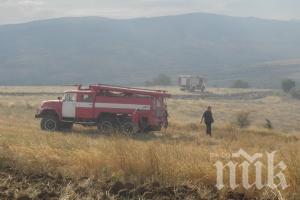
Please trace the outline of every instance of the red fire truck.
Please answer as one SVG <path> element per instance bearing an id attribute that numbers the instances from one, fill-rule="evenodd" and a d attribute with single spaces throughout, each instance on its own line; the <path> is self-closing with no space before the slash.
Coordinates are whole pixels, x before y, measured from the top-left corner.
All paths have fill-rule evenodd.
<path id="1" fill-rule="evenodd" d="M 62 129 L 71 129 L 74 124 L 80 124 L 86 126 L 97 126 L 100 131 L 104 133 L 119 132 L 130 134 L 140 131 L 157 131 L 168 124 L 167 119 L 168 115 L 167 111 L 166 98 L 171 96 L 165 91 L 123 87 L 99 84 L 95 84 L 85 88 L 79 85 L 77 90 L 66 91 L 63 97 L 56 100 L 43 101 L 35 116 L 37 118 L 41 118 L 41 130 L 54 131 Z"/>

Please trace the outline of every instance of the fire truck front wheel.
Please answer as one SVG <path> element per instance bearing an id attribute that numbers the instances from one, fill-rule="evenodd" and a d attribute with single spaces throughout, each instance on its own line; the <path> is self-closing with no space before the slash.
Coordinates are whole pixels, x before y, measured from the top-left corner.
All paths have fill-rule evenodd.
<path id="1" fill-rule="evenodd" d="M 53 116 L 47 116 L 43 118 L 42 117 L 41 124 L 41 129 L 47 131 L 55 131 L 59 129 L 59 123 L 57 118 Z"/>

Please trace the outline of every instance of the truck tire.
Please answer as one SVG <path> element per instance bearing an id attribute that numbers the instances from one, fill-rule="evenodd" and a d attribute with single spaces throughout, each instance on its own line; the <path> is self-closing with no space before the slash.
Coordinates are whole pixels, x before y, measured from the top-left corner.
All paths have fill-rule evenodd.
<path id="1" fill-rule="evenodd" d="M 105 134 L 110 134 L 115 132 L 115 129 L 112 121 L 108 119 L 102 119 L 104 120 L 99 120 L 98 124 L 97 125 L 98 130 L 102 133 Z"/>
<path id="2" fill-rule="evenodd" d="M 57 117 L 51 116 L 47 116 L 43 118 L 42 118 L 41 122 L 40 126 L 41 124 L 41 129 L 43 130 L 52 132 L 58 130 L 59 128 L 59 123 Z"/>
<path id="3" fill-rule="evenodd" d="M 139 130 L 138 126 L 136 124 L 132 122 L 124 122 L 126 123 L 122 124 L 122 131 L 125 135 L 130 136 L 131 136 L 137 133 Z"/>

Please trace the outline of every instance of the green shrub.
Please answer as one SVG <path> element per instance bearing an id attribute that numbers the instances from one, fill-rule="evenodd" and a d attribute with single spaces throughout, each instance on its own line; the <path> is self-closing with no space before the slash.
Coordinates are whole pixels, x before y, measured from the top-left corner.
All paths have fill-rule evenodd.
<path id="1" fill-rule="evenodd" d="M 273 129 L 273 124 L 272 123 L 269 119 L 265 119 L 265 123 L 264 127 L 268 129 Z"/>
<path id="2" fill-rule="evenodd" d="M 290 79 L 286 79 L 282 81 L 281 86 L 283 91 L 285 92 L 289 92 L 294 88 L 296 87 L 296 82 L 294 80 Z"/>
<path id="3" fill-rule="evenodd" d="M 236 117 L 236 125 L 241 128 L 245 128 L 251 125 L 251 122 L 249 116 L 250 118 L 250 112 L 246 112 L 242 111 L 243 112 L 239 112 Z"/>
<path id="4" fill-rule="evenodd" d="M 234 88 L 249 88 L 250 86 L 248 82 L 246 81 L 240 80 L 236 80 L 231 87 Z"/>

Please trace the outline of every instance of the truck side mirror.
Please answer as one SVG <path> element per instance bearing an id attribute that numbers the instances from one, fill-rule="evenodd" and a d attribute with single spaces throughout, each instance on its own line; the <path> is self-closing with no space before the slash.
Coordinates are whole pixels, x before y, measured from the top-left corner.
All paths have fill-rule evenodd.
<path id="1" fill-rule="evenodd" d="M 62 98 L 61 97 L 57 97 L 57 98 L 60 102 Z"/>

